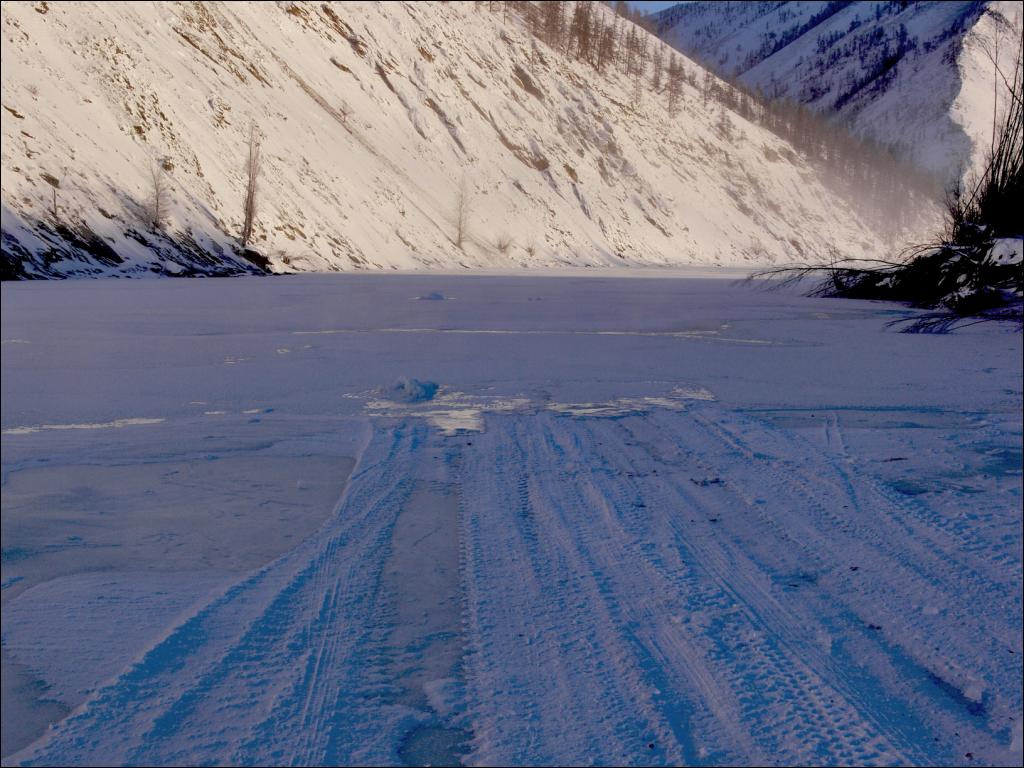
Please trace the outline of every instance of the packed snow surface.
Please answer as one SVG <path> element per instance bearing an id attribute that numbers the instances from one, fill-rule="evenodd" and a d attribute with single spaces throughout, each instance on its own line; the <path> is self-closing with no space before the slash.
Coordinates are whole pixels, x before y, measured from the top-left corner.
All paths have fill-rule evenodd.
<path id="1" fill-rule="evenodd" d="M 886 323 L 914 313 L 894 305 L 801 297 L 721 280 L 672 277 L 443 276 L 434 274 L 4 284 L 2 288 L 4 764 L 918 764 L 1021 764 L 1022 336 L 990 323 L 945 336 L 899 334 Z M 433 291 L 451 300 L 419 301 Z"/>

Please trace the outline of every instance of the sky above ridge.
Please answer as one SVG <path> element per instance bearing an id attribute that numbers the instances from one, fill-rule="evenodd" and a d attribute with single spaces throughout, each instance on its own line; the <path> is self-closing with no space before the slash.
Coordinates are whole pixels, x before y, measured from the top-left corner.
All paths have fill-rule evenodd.
<path id="1" fill-rule="evenodd" d="M 656 12 L 672 6 L 678 4 L 679 0 L 630 0 L 629 3 L 631 7 L 638 9 L 648 14 Z"/>

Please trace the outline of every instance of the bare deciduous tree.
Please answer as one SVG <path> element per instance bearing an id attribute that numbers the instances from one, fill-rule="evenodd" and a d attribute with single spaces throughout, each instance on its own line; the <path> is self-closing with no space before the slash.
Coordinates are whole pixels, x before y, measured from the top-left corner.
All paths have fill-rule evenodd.
<path id="1" fill-rule="evenodd" d="M 247 173 L 247 185 L 244 204 L 244 218 L 241 236 L 242 246 L 246 247 L 251 239 L 256 212 L 257 202 L 258 180 L 261 167 L 261 137 L 257 127 L 254 122 L 250 127 L 248 146 L 248 155 L 245 169 Z"/>
<path id="2" fill-rule="evenodd" d="M 146 208 L 148 223 L 153 230 L 158 231 L 163 227 L 167 214 L 169 186 L 165 174 L 165 161 L 153 161 L 150 170 L 150 183 L 149 198 Z"/>
<path id="3" fill-rule="evenodd" d="M 45 182 L 51 186 L 51 197 L 49 213 L 52 219 L 52 224 L 55 228 L 59 228 L 62 224 L 58 211 L 58 202 L 57 191 L 61 185 L 61 180 L 54 176 L 48 173 L 43 173 L 42 177 Z M 66 177 L 67 169 L 65 166 L 64 171 Z"/>
<path id="4" fill-rule="evenodd" d="M 463 249 L 463 245 L 468 231 L 468 221 L 471 210 L 471 201 L 465 176 L 463 176 L 460 183 L 456 196 L 455 215 L 455 243 L 458 248 Z"/>

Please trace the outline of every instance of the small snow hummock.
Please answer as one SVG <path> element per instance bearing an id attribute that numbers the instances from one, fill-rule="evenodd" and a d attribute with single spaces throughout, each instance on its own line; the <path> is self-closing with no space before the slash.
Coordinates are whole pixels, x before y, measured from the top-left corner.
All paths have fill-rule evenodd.
<path id="1" fill-rule="evenodd" d="M 996 240 L 989 254 L 991 260 L 998 264 L 1008 265 L 1019 264 L 1022 260 L 1022 253 L 1024 253 L 1024 240 L 1017 238 L 1001 238 Z"/>
<path id="2" fill-rule="evenodd" d="M 399 378 L 383 393 L 391 400 L 405 402 L 422 402 L 432 400 L 438 389 L 438 384 L 430 381 L 422 381 L 404 376 Z"/>

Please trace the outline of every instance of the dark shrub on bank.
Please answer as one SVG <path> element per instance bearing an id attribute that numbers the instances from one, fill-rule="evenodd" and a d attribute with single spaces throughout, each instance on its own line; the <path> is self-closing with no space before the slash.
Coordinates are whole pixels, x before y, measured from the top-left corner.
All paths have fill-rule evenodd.
<path id="1" fill-rule="evenodd" d="M 947 194 L 944 231 L 936 242 L 913 248 L 897 260 L 869 262 L 836 259 L 826 265 L 802 265 L 769 270 L 757 276 L 782 278 L 786 284 L 812 277 L 819 282 L 812 295 L 904 302 L 934 311 L 908 320 L 895 320 L 908 332 L 941 332 L 977 322 L 1004 321 L 1024 325 L 1024 264 L 1022 258 L 1024 235 L 1024 77 L 1019 53 L 1009 78 L 994 63 L 996 75 L 1005 85 L 1002 121 L 994 126 L 990 150 L 981 177 L 964 187 L 959 181 Z"/>

